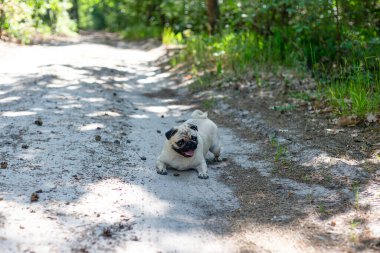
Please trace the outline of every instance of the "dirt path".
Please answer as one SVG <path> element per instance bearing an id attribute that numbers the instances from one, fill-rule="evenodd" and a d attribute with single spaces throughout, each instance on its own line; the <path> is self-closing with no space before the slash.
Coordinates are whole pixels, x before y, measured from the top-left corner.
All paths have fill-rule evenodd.
<path id="1" fill-rule="evenodd" d="M 1 135 L 0 160 L 8 163 L 7 167 L 0 170 L 0 252 L 144 252 L 201 252 L 231 252 L 231 245 L 210 230 L 209 225 L 214 227 L 211 214 L 235 208 L 238 204 L 230 189 L 217 181 L 219 170 L 211 170 L 209 181 L 198 180 L 195 172 L 180 172 L 176 178 L 171 171 L 167 177 L 156 174 L 154 167 L 155 159 L 162 145 L 165 131 L 179 120 L 187 118 L 189 107 L 178 104 L 167 106 L 165 101 L 148 98 L 142 94 L 167 86 L 166 76 L 148 63 L 165 53 L 161 47 L 150 50 L 134 49 L 82 42 L 59 46 L 17 46 L 1 45 L 1 119 L 0 123 Z M 33 192 L 39 197 L 37 201 L 30 203 Z"/>
<path id="2" fill-rule="evenodd" d="M 209 164 L 209 180 L 199 180 L 195 171 L 179 172 L 170 170 L 167 176 L 156 175 L 154 164 L 164 139 L 164 132 L 187 118 L 197 103 L 189 103 L 181 91 L 170 90 L 175 84 L 171 75 L 157 67 L 153 62 L 166 53 L 164 49 L 151 44 L 141 45 L 110 41 L 109 45 L 96 43 L 103 37 L 86 36 L 74 41 L 59 42 L 54 45 L 23 46 L 0 44 L 0 163 L 0 252 L 306 252 L 339 251 L 339 243 L 346 243 L 345 235 L 356 231 L 338 232 L 349 225 L 345 220 L 319 220 L 314 208 L 320 201 L 341 197 L 350 201 L 356 200 L 349 188 L 334 189 L 316 184 L 307 184 L 275 176 L 271 172 L 276 164 L 268 152 L 268 135 L 272 129 L 258 118 L 247 117 L 248 113 L 230 108 L 221 102 L 210 114 L 220 123 L 225 162 Z M 294 138 L 289 144 L 281 134 L 276 136 L 276 143 L 286 144 L 298 163 L 308 163 L 313 167 L 329 158 L 332 163 L 337 161 L 317 150 L 313 153 Z M 373 219 L 368 224 L 372 234 L 377 232 L 378 220 Z M 368 188 L 374 199 L 378 190 L 376 184 L 368 184 Z M 359 224 L 354 229 L 364 230 L 364 224 Z M 254 129 L 255 135 L 246 129 Z M 368 213 L 375 217 L 377 212 Z M 363 197 L 360 201 L 370 200 Z"/>

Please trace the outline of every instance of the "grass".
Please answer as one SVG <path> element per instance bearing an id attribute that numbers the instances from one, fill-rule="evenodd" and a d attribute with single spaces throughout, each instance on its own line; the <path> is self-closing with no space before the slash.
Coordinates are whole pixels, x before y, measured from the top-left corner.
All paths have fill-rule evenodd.
<path id="1" fill-rule="evenodd" d="M 274 136 L 269 136 L 269 140 L 272 147 L 275 148 L 274 159 L 275 162 L 277 162 L 282 158 L 286 156 L 287 152 L 288 151 L 286 147 L 282 145 L 280 145 Z"/>
<path id="2" fill-rule="evenodd" d="M 307 92 L 291 92 L 289 95 L 289 97 L 302 100 L 307 101 L 312 101 L 313 98 L 311 94 Z"/>
<path id="3" fill-rule="evenodd" d="M 189 88 L 195 91 L 215 88 L 215 80 L 227 80 L 229 76 L 234 76 L 238 79 L 253 75 L 259 87 L 262 81 L 257 73 L 258 69 L 272 72 L 280 66 L 285 68 L 294 69 L 298 72 L 303 73 L 308 72 L 314 75 L 322 88 L 320 90 L 321 96 L 315 97 L 311 92 L 293 92 L 288 96 L 307 101 L 326 98 L 331 107 L 335 108 L 335 113 L 339 115 L 355 115 L 362 119 L 370 113 L 377 113 L 380 109 L 380 56 L 367 57 L 370 52 L 357 53 L 367 49 L 363 48 L 353 48 L 351 59 L 326 66 L 316 60 L 320 58 L 313 55 L 311 69 L 306 69 L 306 59 L 310 57 L 303 51 L 301 47 L 291 43 L 287 44 L 283 37 L 276 33 L 271 36 L 265 37 L 253 32 L 235 32 L 226 30 L 217 35 L 211 36 L 203 34 L 194 35 L 183 33 L 174 33 L 170 28 L 163 31 L 163 43 L 168 44 L 184 44 L 185 48 L 179 53 L 172 62 L 176 64 L 184 61 L 191 64 L 193 73 L 200 78 Z M 365 55 L 366 58 L 359 58 L 354 55 Z M 293 108 L 275 108 L 279 110 L 288 110 Z M 311 54 L 316 54 L 315 50 L 309 50 Z"/>
<path id="4" fill-rule="evenodd" d="M 318 206 L 318 213 L 322 214 L 322 215 L 326 214 L 326 208 L 323 202 L 320 202 Z"/>
<path id="5" fill-rule="evenodd" d="M 214 107 L 216 103 L 216 99 L 213 97 L 212 98 L 204 100 L 202 103 L 202 105 L 201 105 L 203 109 L 209 110 L 213 108 Z"/>
<path id="6" fill-rule="evenodd" d="M 286 156 L 287 150 L 287 148 L 281 145 L 277 145 L 275 152 L 274 159 L 276 162 L 280 160 L 281 158 Z"/>
<path id="7" fill-rule="evenodd" d="M 359 202 L 359 189 L 360 191 L 359 185 L 355 184 L 353 187 L 354 197 L 354 208 L 357 210 L 359 210 L 360 207 Z"/>
<path id="8" fill-rule="evenodd" d="M 372 73 L 372 72 L 364 67 L 363 64 L 356 64 L 347 78 L 339 78 L 336 80 L 331 82 L 331 85 L 327 86 L 324 91 L 326 93 L 327 97 L 331 104 L 336 110 L 337 113 L 341 115 L 355 115 L 364 118 L 369 113 L 376 113 L 380 107 L 380 75 Z M 347 75 L 348 70 L 342 68 L 340 76 Z M 379 69 L 380 67 L 380 61 L 379 63 Z"/>
<path id="9" fill-rule="evenodd" d="M 130 26 L 120 32 L 120 34 L 123 39 L 135 41 L 147 39 L 151 38 L 158 39 L 161 37 L 162 29 L 159 27 L 151 26 L 147 26 L 142 24 L 140 25 L 136 25 Z"/>

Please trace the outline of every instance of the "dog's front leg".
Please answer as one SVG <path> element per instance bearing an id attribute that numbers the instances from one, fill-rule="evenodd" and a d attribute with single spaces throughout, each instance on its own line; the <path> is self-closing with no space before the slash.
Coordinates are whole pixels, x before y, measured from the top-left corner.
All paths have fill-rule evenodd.
<path id="1" fill-rule="evenodd" d="M 166 164 L 159 160 L 157 160 L 156 163 L 156 169 L 157 173 L 163 175 L 167 175 L 167 171 L 166 166 L 167 168 Z"/>
<path id="2" fill-rule="evenodd" d="M 198 174 L 198 178 L 203 179 L 207 179 L 209 177 L 207 173 L 207 165 L 205 159 L 203 159 L 202 163 L 197 168 Z"/>

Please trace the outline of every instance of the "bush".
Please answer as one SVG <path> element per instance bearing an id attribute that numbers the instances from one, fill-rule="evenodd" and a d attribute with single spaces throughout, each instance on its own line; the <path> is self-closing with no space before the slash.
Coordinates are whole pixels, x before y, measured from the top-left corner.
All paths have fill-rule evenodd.
<path id="1" fill-rule="evenodd" d="M 7 0 L 0 4 L 0 31 L 3 36 L 7 36 L 18 40 L 23 43 L 28 43 L 37 34 L 55 33 L 60 34 L 72 34 L 76 29 L 76 24 L 69 17 L 68 11 L 72 6 L 69 1 L 51 0 L 46 1 L 40 0 Z"/>

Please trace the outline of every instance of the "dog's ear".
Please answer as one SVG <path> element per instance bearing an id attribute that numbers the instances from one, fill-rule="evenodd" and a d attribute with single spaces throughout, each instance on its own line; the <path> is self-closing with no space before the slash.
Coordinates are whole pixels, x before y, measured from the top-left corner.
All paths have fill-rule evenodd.
<path id="1" fill-rule="evenodd" d="M 169 140 L 178 130 L 178 129 L 173 128 L 171 129 L 165 133 L 166 138 Z"/>
<path id="2" fill-rule="evenodd" d="M 197 126 L 193 124 L 189 124 L 189 128 L 193 130 L 198 131 L 198 127 Z"/>

